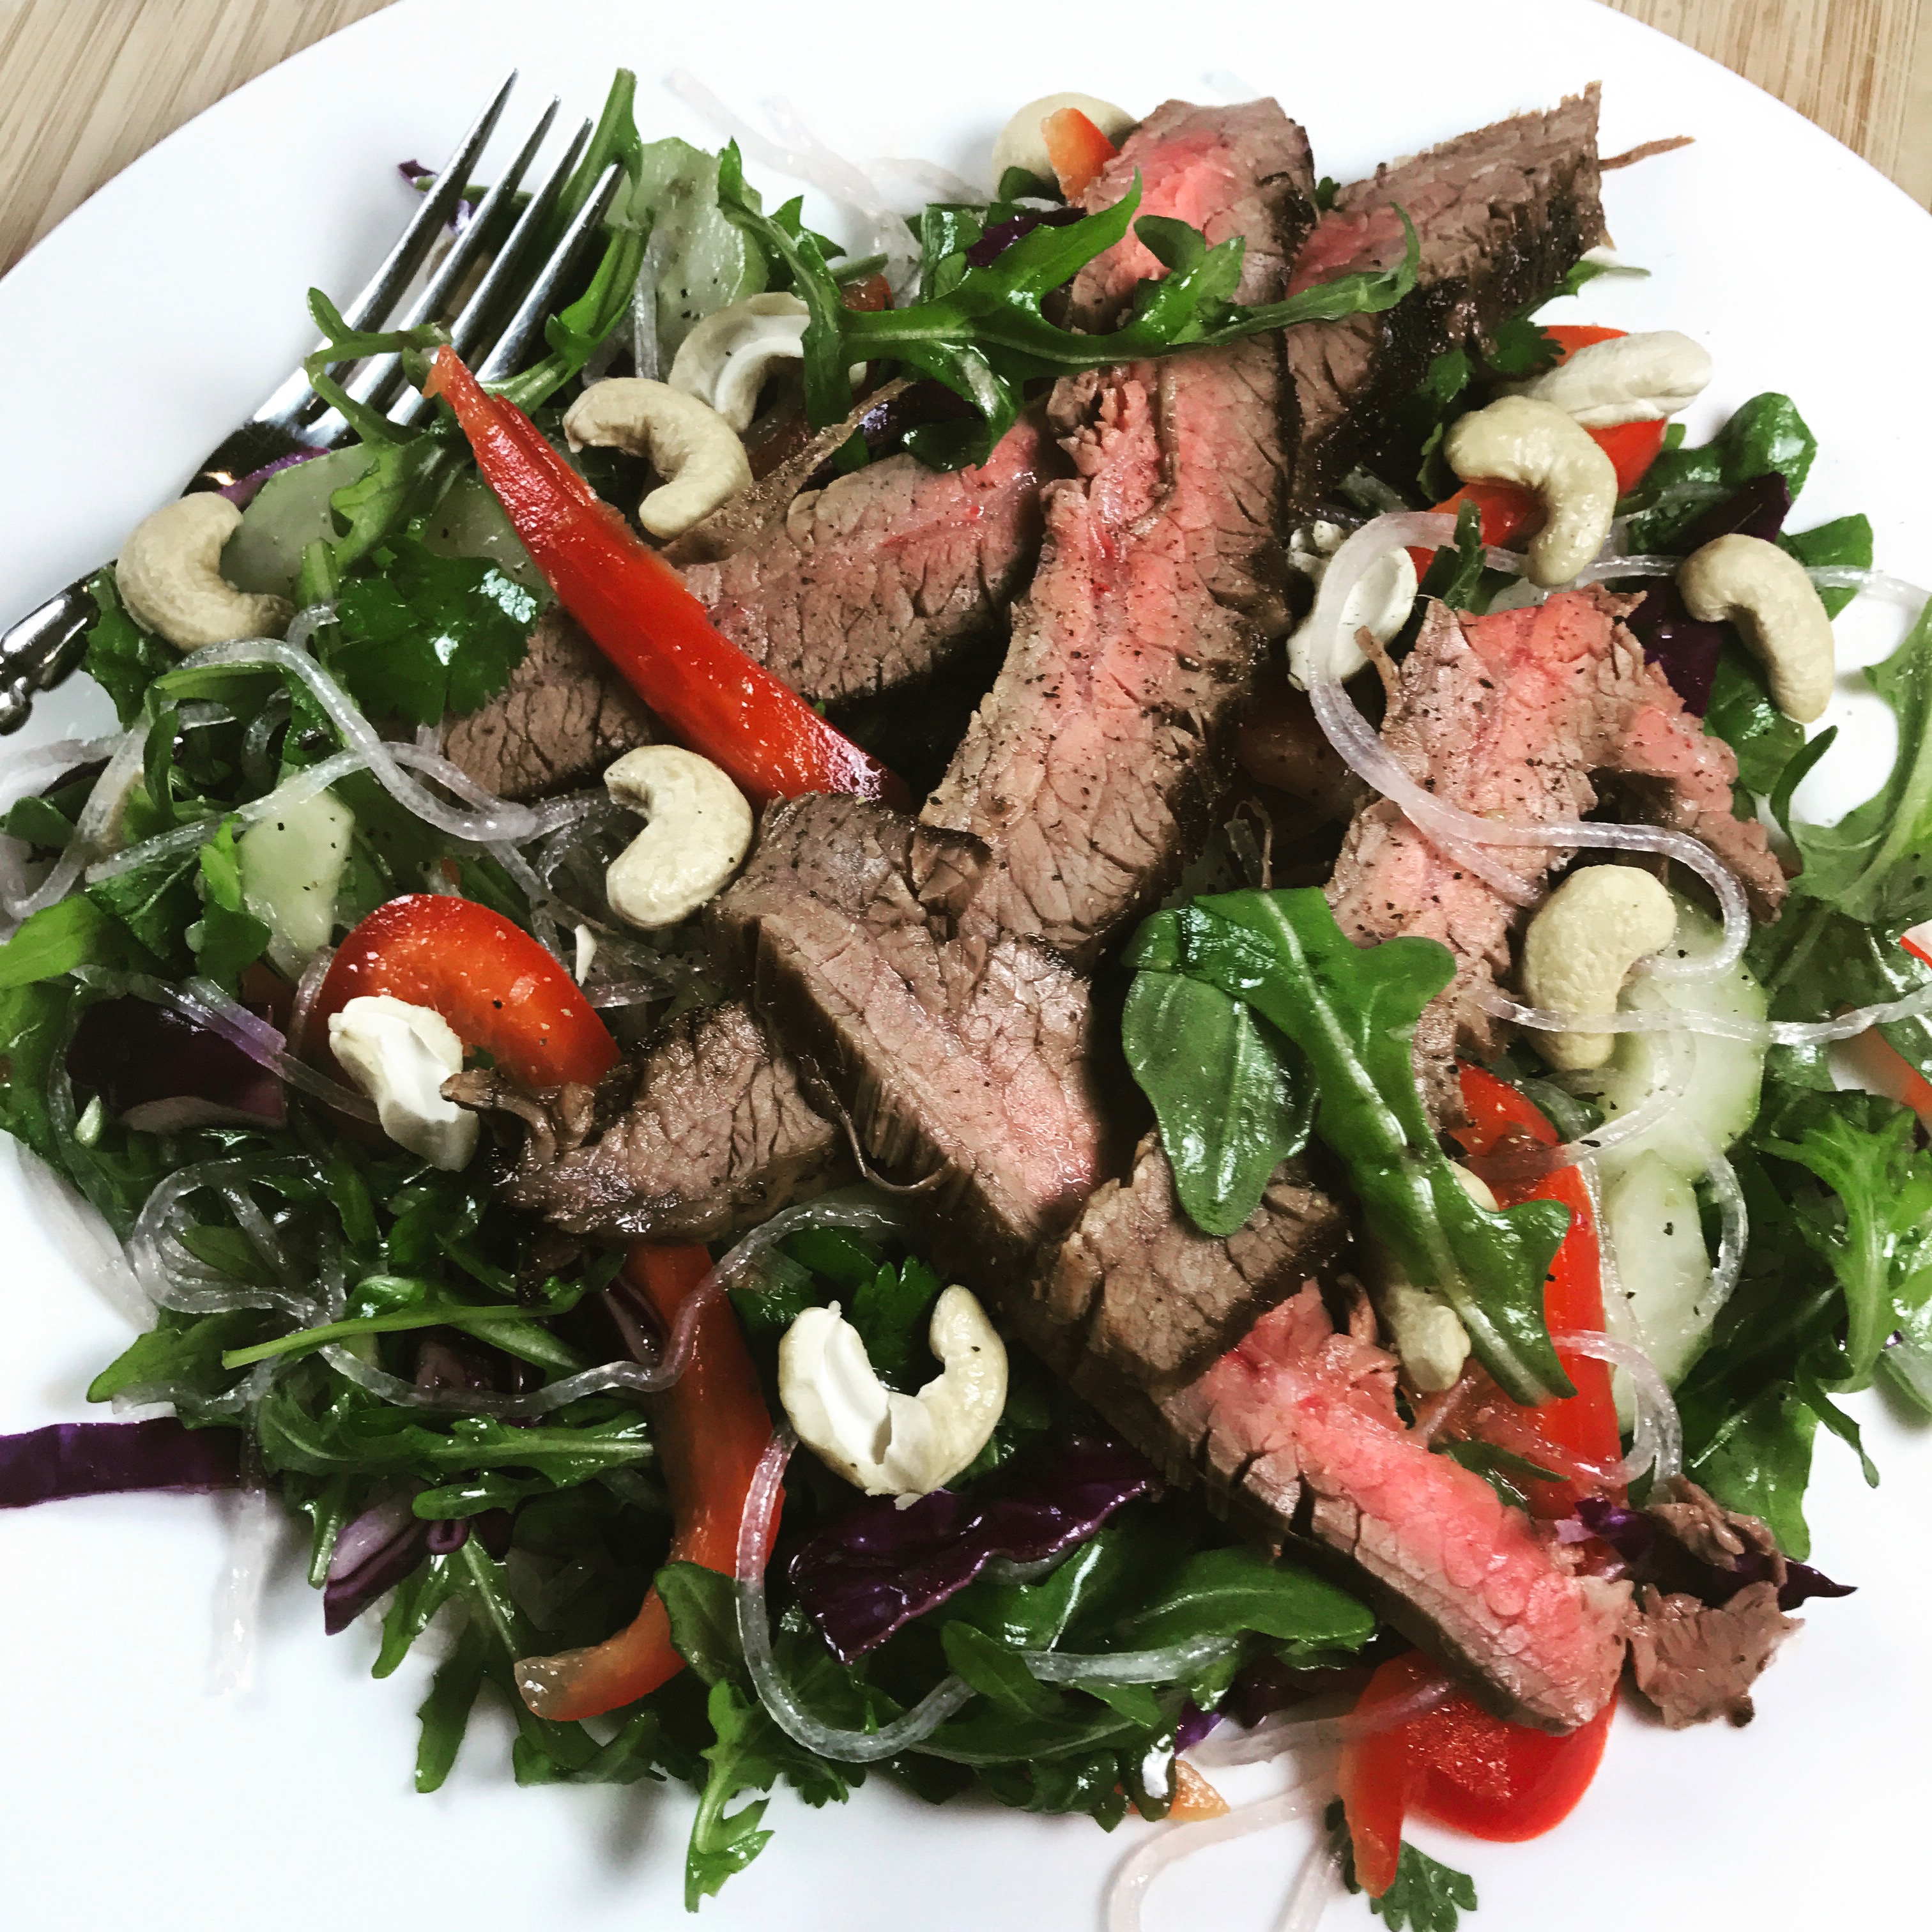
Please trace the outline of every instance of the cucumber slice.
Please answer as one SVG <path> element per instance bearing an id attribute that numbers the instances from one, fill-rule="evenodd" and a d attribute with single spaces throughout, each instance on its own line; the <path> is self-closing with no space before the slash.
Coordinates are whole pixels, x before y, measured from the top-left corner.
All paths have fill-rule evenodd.
<path id="1" fill-rule="evenodd" d="M 268 958 L 278 969 L 294 979 L 331 936 L 338 890 L 349 858 L 355 817 L 326 790 L 260 820 L 240 838 L 236 849 L 247 910 L 269 927 Z"/>
<path id="2" fill-rule="evenodd" d="M 1654 1154 L 1672 1172 L 1696 1179 L 1706 1170 L 1708 1148 L 1724 1149 L 1752 1123 L 1760 1106 L 1766 1049 L 1764 1046 L 1700 1035 L 1662 1036 L 1630 1033 L 1619 1036 L 1614 1054 L 1600 1076 L 1599 1093 L 1608 1120 L 1635 1110 L 1666 1079 L 1677 1052 L 1694 1052 L 1694 1064 L 1682 1098 L 1662 1120 L 1631 1142 L 1605 1154 L 1600 1162 L 1606 1174 L 1628 1166 L 1642 1155 Z M 1644 1012 L 1676 1010 L 1762 1022 L 1767 1012 L 1766 996 L 1742 962 L 1725 974 L 1678 982 L 1639 977 L 1626 989 L 1622 1004 L 1626 1010 Z M 1718 922 L 1679 898 L 1678 944 L 1692 953 L 1715 948 L 1721 934 Z"/>
<path id="3" fill-rule="evenodd" d="M 656 323 L 660 370 L 668 369 L 678 349 L 698 321 L 740 299 L 760 292 L 766 286 L 767 270 L 763 253 L 718 208 L 718 159 L 674 137 L 644 146 L 640 176 L 631 203 L 634 218 L 650 218 L 652 238 L 647 260 L 657 266 Z"/>
<path id="4" fill-rule="evenodd" d="M 1707 1309 L 1713 1270 L 1702 1234 L 1693 1180 L 1655 1154 L 1643 1154 L 1622 1166 L 1603 1186 L 1603 1212 L 1621 1290 L 1605 1310 L 1611 1332 L 1634 1341 L 1648 1354 L 1667 1384 L 1676 1387 L 1702 1348 L 1714 1311 Z M 1616 1376 L 1619 1411 L 1628 1424 L 1624 1376 Z"/>
<path id="5" fill-rule="evenodd" d="M 440 556 L 479 558 L 494 562 L 506 575 L 548 601 L 548 586 L 515 532 L 495 494 L 479 476 L 471 471 L 458 477 L 422 524 L 422 536 L 425 548 Z"/>
<path id="6" fill-rule="evenodd" d="M 329 507 L 329 498 L 338 490 L 356 481 L 368 470 L 372 459 L 368 448 L 356 444 L 290 467 L 268 478 L 244 512 L 241 523 L 223 550 L 220 567 L 223 577 L 241 590 L 292 597 L 304 550 L 314 541 L 332 540 L 338 535 Z"/>

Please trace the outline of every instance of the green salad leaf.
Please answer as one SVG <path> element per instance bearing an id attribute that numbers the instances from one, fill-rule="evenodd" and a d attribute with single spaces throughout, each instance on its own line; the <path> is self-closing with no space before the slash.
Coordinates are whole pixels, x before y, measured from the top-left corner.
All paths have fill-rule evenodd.
<path id="1" fill-rule="evenodd" d="M 1123 1046 L 1130 1067 L 1155 1110 L 1183 1209 L 1202 1231 L 1219 1237 L 1232 1234 L 1253 1214 L 1280 1161 L 1302 1150 L 1310 1132 L 1316 1094 L 1302 1058 L 1246 1004 L 1216 986 L 1182 974 L 1145 969 L 1135 975 L 1121 1020 Z"/>
<path id="2" fill-rule="evenodd" d="M 1382 1895 L 1368 1900 L 1370 1912 L 1382 1918 L 1393 1932 L 1458 1932 L 1460 1912 L 1477 1910 L 1478 1898 L 1470 1876 L 1438 1862 L 1405 1840 L 1400 1844 L 1395 1876 Z M 1324 1818 L 1341 1861 L 1342 1882 L 1352 1894 L 1361 1891 L 1341 1799 L 1332 1802 Z"/>
<path id="3" fill-rule="evenodd" d="M 1498 1213 L 1478 1208 L 1464 1190 L 1436 1139 L 1414 1075 L 1410 1046 L 1421 1009 L 1450 982 L 1454 964 L 1446 949 L 1430 940 L 1403 938 L 1359 950 L 1340 931 L 1321 890 L 1310 889 L 1218 895 L 1148 920 L 1128 950 L 1129 964 L 1198 977 L 1252 1005 L 1301 1051 L 1318 1089 L 1314 1134 L 1346 1164 L 1365 1218 L 1413 1281 L 1438 1288 L 1457 1310 L 1480 1360 L 1514 1400 L 1532 1404 L 1572 1392 L 1541 1312 L 1544 1277 L 1569 1222 L 1561 1204 L 1536 1201 Z"/>
<path id="4" fill-rule="evenodd" d="M 1668 447 L 1658 456 L 1638 487 L 1618 506 L 1629 520 L 1628 542 L 1633 553 L 1678 553 L 1683 536 L 1696 519 L 1754 478 L 1774 472 L 1783 476 L 1794 500 L 1800 494 L 1816 453 L 1816 440 L 1790 397 L 1768 392 L 1751 398 L 1739 407 L 1711 442 L 1693 448 Z"/>

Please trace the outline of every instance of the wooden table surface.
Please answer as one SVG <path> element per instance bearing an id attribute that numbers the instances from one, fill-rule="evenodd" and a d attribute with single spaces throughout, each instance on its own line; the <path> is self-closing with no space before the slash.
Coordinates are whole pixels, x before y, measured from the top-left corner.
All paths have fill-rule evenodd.
<path id="1" fill-rule="evenodd" d="M 172 130 L 235 88 L 310 44 L 390 3 L 388 0 L 0 0 L 0 272 L 106 180 Z M 1921 202 L 1932 206 L 1932 0 L 1605 0 L 1714 57 L 1790 103 L 1891 176 Z"/>

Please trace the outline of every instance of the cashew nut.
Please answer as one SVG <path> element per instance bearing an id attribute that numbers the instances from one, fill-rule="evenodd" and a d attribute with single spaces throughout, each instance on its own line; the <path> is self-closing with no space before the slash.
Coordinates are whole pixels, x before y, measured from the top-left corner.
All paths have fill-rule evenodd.
<path id="1" fill-rule="evenodd" d="M 1018 167 L 1042 182 L 1052 182 L 1056 177 L 1042 133 L 1042 124 L 1051 114 L 1072 107 L 1085 115 L 1109 141 L 1118 144 L 1123 136 L 1137 124 L 1137 118 L 1113 104 L 1080 92 L 1060 92 L 1040 98 L 1024 105 L 1015 112 L 994 142 L 992 152 L 992 178 L 996 186 L 1010 169 Z"/>
<path id="2" fill-rule="evenodd" d="M 1821 716 L 1829 702 L 1835 680 L 1835 645 L 1830 617 L 1802 565 L 1775 544 L 1754 536 L 1732 534 L 1705 544 L 1678 566 L 1675 581 L 1691 616 L 1704 622 L 1732 622 L 1767 671 L 1772 698 L 1783 711 L 1799 723 L 1809 724 Z"/>
<path id="3" fill-rule="evenodd" d="M 1381 1265 L 1373 1298 L 1396 1352 L 1413 1386 L 1422 1394 L 1439 1393 L 1453 1386 L 1460 1375 L 1472 1348 L 1467 1332 L 1453 1308 L 1435 1291 L 1416 1286 L 1385 1250 L 1378 1250 Z M 1452 1163 L 1456 1177 L 1467 1193 L 1480 1206 L 1493 1211 L 1498 1204 L 1490 1186 L 1470 1170 Z"/>
<path id="4" fill-rule="evenodd" d="M 292 616 L 292 605 L 278 595 L 241 592 L 220 575 L 220 553 L 242 520 L 242 510 L 218 494 L 197 493 L 170 504 L 145 519 L 128 538 L 116 567 L 117 586 L 125 605 L 140 623 L 183 652 L 215 643 L 284 632 Z"/>
<path id="5" fill-rule="evenodd" d="M 729 777 L 712 761 L 680 746 L 653 744 L 628 752 L 607 769 L 604 778 L 611 797 L 644 810 L 650 822 L 605 872 L 606 893 L 612 912 L 630 924 L 646 931 L 674 926 L 712 898 L 730 878 L 748 850 L 754 826 L 749 805 Z"/>
<path id="6" fill-rule="evenodd" d="M 781 1402 L 801 1439 L 831 1468 L 870 1495 L 892 1494 L 908 1500 L 938 1488 L 968 1466 L 988 1441 L 1004 1406 L 1008 1364 L 1004 1345 L 976 1298 L 956 1285 L 939 1295 L 929 1324 L 928 1342 L 944 1371 L 913 1396 L 890 1391 L 878 1379 L 857 1330 L 841 1317 L 838 1304 L 807 1310 L 795 1319 L 780 1342 L 778 1386 Z"/>
<path id="7" fill-rule="evenodd" d="M 1712 358 L 1702 346 L 1677 331 L 1659 331 L 1628 334 L 1585 345 L 1572 352 L 1562 364 L 1526 382 L 1508 386 L 1502 393 L 1547 401 L 1588 428 L 1669 417 L 1688 406 L 1708 386 L 1712 371 Z"/>
<path id="8" fill-rule="evenodd" d="M 678 349 L 668 378 L 670 386 L 706 403 L 741 434 L 753 419 L 760 391 L 777 361 L 801 359 L 802 340 L 809 313 L 802 298 L 788 292 L 755 295 L 718 310 L 699 322 Z"/>
<path id="9" fill-rule="evenodd" d="M 681 534 L 752 482 L 744 446 L 729 423 L 706 404 L 664 383 L 634 377 L 604 379 L 586 388 L 567 412 L 562 426 L 572 448 L 614 447 L 634 456 L 647 458 L 665 481 L 644 498 L 638 514 L 645 530 L 665 539 Z"/>
<path id="10" fill-rule="evenodd" d="M 1564 880 L 1532 918 L 1522 942 L 1520 977 L 1532 1006 L 1584 1015 L 1612 1014 L 1630 967 L 1670 943 L 1676 927 L 1676 909 L 1667 890 L 1654 875 L 1632 866 L 1606 865 L 1586 868 Z M 1537 1048 L 1552 1068 L 1570 1072 L 1599 1067 L 1608 1060 L 1616 1042 L 1613 1034 L 1577 1032 L 1535 1034 Z"/>
<path id="11" fill-rule="evenodd" d="M 1546 520 L 1528 545 L 1528 574 L 1534 583 L 1546 588 L 1567 583 L 1598 555 L 1608 533 L 1617 497 L 1616 474 L 1612 460 L 1574 418 L 1550 402 L 1511 395 L 1465 416 L 1453 425 L 1444 443 L 1444 458 L 1462 480 L 1494 479 L 1513 482 L 1534 491 L 1542 500 Z"/>
<path id="12" fill-rule="evenodd" d="M 1396 544 L 1373 560 L 1347 595 L 1334 634 L 1336 657 L 1346 661 L 1324 669 L 1316 666 L 1311 653 L 1316 633 L 1312 611 L 1288 638 L 1290 674 L 1304 686 L 1322 676 L 1350 676 L 1365 662 L 1356 641 L 1358 632 L 1366 627 L 1378 644 L 1388 645 L 1401 630 L 1411 614 L 1418 586 L 1414 562 L 1406 548 Z M 1351 532 L 1334 524 L 1318 520 L 1292 535 L 1287 560 L 1291 568 L 1312 578 L 1319 591 L 1331 557 Z"/>

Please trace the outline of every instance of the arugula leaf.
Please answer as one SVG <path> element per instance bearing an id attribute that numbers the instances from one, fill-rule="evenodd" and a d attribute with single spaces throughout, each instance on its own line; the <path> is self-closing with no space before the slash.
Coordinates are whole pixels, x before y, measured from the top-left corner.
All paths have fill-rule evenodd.
<path id="1" fill-rule="evenodd" d="M 658 1571 L 652 1582 L 668 1616 L 673 1643 L 688 1666 L 708 1686 L 729 1681 L 748 1684 L 748 1676 L 739 1636 L 736 1618 L 736 1590 L 734 1580 L 704 1565 L 681 1561 L 667 1564 Z"/>
<path id="2" fill-rule="evenodd" d="M 1306 1144 L 1316 1094 L 1304 1062 L 1243 1003 L 1208 983 L 1181 974 L 1143 970 L 1131 983 L 1122 1017 L 1122 1043 L 1130 1067 L 1154 1106 L 1183 1208 L 1203 1232 L 1218 1237 L 1232 1234 L 1252 1215 L 1276 1166 Z"/>
<path id="3" fill-rule="evenodd" d="M 86 585 L 100 614 L 88 629 L 82 666 L 113 701 L 119 722 L 124 728 L 131 725 L 142 714 L 148 687 L 157 676 L 178 663 L 178 655 L 160 640 L 138 626 L 121 600 L 112 566 L 96 572 Z"/>
<path id="4" fill-rule="evenodd" d="M 1228 300 L 1238 282 L 1244 244 L 1237 237 L 1210 248 L 1198 232 L 1167 218 L 1149 218 L 1137 232 L 1170 271 L 1166 279 L 1138 285 L 1126 320 L 1113 332 L 1086 335 L 1054 326 L 1041 312 L 1043 300 L 1126 233 L 1141 202 L 1138 178 L 1120 202 L 1067 225 L 1035 227 L 983 268 L 962 263 L 928 298 L 903 310 L 847 310 L 820 251 L 809 236 L 791 235 L 761 212 L 746 186 L 735 143 L 720 157 L 719 206 L 789 268 L 810 315 L 802 344 L 807 412 L 816 427 L 838 422 L 851 407 L 849 367 L 871 359 L 891 361 L 946 385 L 974 409 L 980 422 L 924 425 L 907 440 L 922 461 L 950 466 L 982 460 L 1018 416 L 1025 382 L 1198 346 L 1214 346 L 1304 321 L 1388 309 L 1410 291 L 1419 266 L 1419 242 L 1408 222 L 1408 250 L 1400 269 L 1345 276 L 1277 303 L 1238 306 Z"/>
<path id="5" fill-rule="evenodd" d="M 1163 1576 L 1147 1602 L 1124 1616 L 1114 1628 L 1124 1647 L 1152 1649 L 1204 1636 L 1233 1636 L 1252 1631 L 1312 1649 L 1357 1648 L 1373 1634 L 1373 1614 L 1346 1591 L 1292 1562 L 1274 1562 L 1244 1544 L 1199 1552 L 1185 1559 Z"/>
<path id="6" fill-rule="evenodd" d="M 220 1358 L 224 1349 L 250 1340 L 268 1325 L 273 1317 L 263 1310 L 241 1309 L 201 1316 L 161 1310 L 154 1328 L 139 1336 L 88 1384 L 87 1400 L 106 1402 L 128 1391 L 154 1390 L 182 1410 L 195 1394 L 210 1399 L 225 1394 L 239 1377 L 224 1368 Z"/>
<path id="7" fill-rule="evenodd" d="M 1502 1501 L 1514 1508 L 1526 1508 L 1528 1498 L 1523 1484 L 1562 1480 L 1561 1472 L 1551 1471 L 1519 1455 L 1477 1438 L 1440 1442 L 1435 1447 L 1442 1454 L 1483 1477 Z"/>
<path id="8" fill-rule="evenodd" d="M 63 976 L 81 964 L 124 967 L 153 963 L 146 950 L 136 945 L 124 922 L 88 897 L 74 895 L 31 915 L 0 948 L 0 990 L 16 988 Z"/>
<path id="9" fill-rule="evenodd" d="M 418 724 L 436 723 L 447 712 L 476 711 L 501 689 L 523 658 L 538 605 L 532 593 L 484 559 L 437 556 L 413 537 L 398 536 L 379 556 L 382 572 L 346 582 L 340 592 L 336 617 L 343 640 L 330 652 L 330 663 L 360 706 L 373 716 L 397 714 Z"/>
<path id="10" fill-rule="evenodd" d="M 1406 1840 L 1400 1844 L 1396 1874 L 1383 1894 L 1367 1901 L 1371 1914 L 1382 1917 L 1394 1932 L 1412 1927 L 1415 1932 L 1457 1932 L 1460 1912 L 1478 1910 L 1478 1897 L 1472 1878 L 1432 1858 Z M 1351 1894 L 1360 1892 L 1342 1801 L 1338 1798 L 1331 1804 L 1324 1817 L 1342 1862 L 1342 1881 Z"/>
<path id="11" fill-rule="evenodd" d="M 1795 824 L 1793 832 L 1804 867 L 1792 885 L 1793 897 L 1828 901 L 1852 920 L 1894 933 L 1932 916 L 1932 604 L 1928 605 L 1894 654 L 1865 674 L 1868 682 L 1895 714 L 1899 733 L 1894 766 L 1877 794 L 1832 826 Z"/>
<path id="12" fill-rule="evenodd" d="M 1850 1386 L 1864 1387 L 1901 1313 L 1896 1303 L 1900 1282 L 1920 1270 L 1930 1258 L 1925 1226 L 1932 1219 L 1932 1160 L 1918 1149 L 1916 1118 L 1910 1110 L 1870 1094 L 1804 1094 L 1796 1138 L 1762 1138 L 1763 1150 L 1808 1169 L 1835 1193 L 1843 1209 L 1842 1225 L 1828 1228 L 1804 1226 L 1804 1233 L 1829 1265 L 1843 1292 L 1847 1316 L 1845 1348 Z"/>
<path id="13" fill-rule="evenodd" d="M 81 890 L 87 901 L 118 919 L 135 940 L 173 975 L 182 976 L 189 970 L 192 956 L 184 937 L 200 908 L 193 883 L 200 873 L 197 855 L 193 852 L 160 856 L 128 870 L 84 885 Z"/>
<path id="14" fill-rule="evenodd" d="M 957 1618 L 947 1620 L 940 1632 L 942 1646 L 950 1667 L 998 1710 L 1018 1718 L 1052 1717 L 1063 1708 L 1063 1700 L 1055 1691 L 1036 1681 L 1018 1653 L 993 1640 L 970 1623 Z"/>
<path id="15" fill-rule="evenodd" d="M 1720 738 L 1732 748 L 1737 760 L 1739 788 L 1748 794 L 1769 794 L 1778 784 L 1784 771 L 1805 745 L 1804 729 L 1772 704 L 1764 670 L 1733 638 L 1727 638 L 1721 647 L 1704 723 L 1706 734 Z"/>
<path id="16" fill-rule="evenodd" d="M 1486 568 L 1480 509 L 1474 502 L 1465 502 L 1458 510 L 1454 546 L 1437 550 L 1419 587 L 1420 594 L 1437 598 L 1455 608 L 1481 613 L 1487 609 L 1490 593 L 1484 584 Z"/>
<path id="17" fill-rule="evenodd" d="M 196 956 L 198 972 L 232 994 L 242 969 L 262 956 L 270 936 L 268 926 L 245 909 L 232 822 L 224 822 L 214 839 L 202 844 L 197 856 L 203 908 L 200 918 L 187 928 L 185 938 Z"/>
<path id="18" fill-rule="evenodd" d="M 436 1670 L 427 1696 L 418 1711 L 420 1730 L 414 1785 L 420 1794 L 439 1790 L 453 1766 L 472 1712 L 484 1681 L 488 1660 L 488 1641 L 480 1628 L 466 1624 L 452 1651 Z"/>
<path id="19" fill-rule="evenodd" d="M 1856 513 L 1801 532 L 1786 533 L 1778 539 L 1781 547 L 1808 568 L 1838 566 L 1870 569 L 1874 562 L 1874 534 L 1868 518 Z M 1858 594 L 1852 588 L 1822 588 L 1818 593 L 1829 616 L 1837 616 Z"/>
<path id="20" fill-rule="evenodd" d="M 1658 456 L 1640 484 L 1618 507 L 1629 518 L 1628 541 L 1634 552 L 1677 554 L 1684 535 L 1698 518 L 1754 478 L 1774 472 L 1784 476 L 1794 500 L 1802 490 L 1816 453 L 1816 440 L 1790 398 L 1770 392 L 1750 399 L 1737 410 L 1710 442 L 1694 448 L 1667 448 Z"/>
<path id="21" fill-rule="evenodd" d="M 844 1801 L 854 1781 L 845 1771 L 803 1750 L 777 1726 L 758 1702 L 730 1682 L 722 1681 L 712 1686 L 706 1706 L 715 1742 L 701 1754 L 710 1767 L 692 1829 L 686 1864 L 686 1906 L 692 1912 L 754 1858 L 772 1834 L 760 1824 L 768 1801 L 762 1798 L 730 1812 L 732 1800 L 745 1790 L 768 1792 L 782 1774 L 812 1804 Z"/>
<path id="22" fill-rule="evenodd" d="M 1432 1130 L 1414 1077 L 1410 1046 L 1421 1009 L 1449 982 L 1454 967 L 1447 950 L 1432 941 L 1403 938 L 1359 950 L 1341 932 L 1320 890 L 1248 892 L 1205 898 L 1184 911 L 1158 914 L 1144 925 L 1128 951 L 1128 964 L 1199 976 L 1253 1005 L 1304 1052 L 1319 1088 L 1315 1134 L 1346 1163 L 1367 1221 L 1414 1282 L 1438 1288 L 1456 1309 L 1480 1360 L 1514 1399 L 1532 1405 L 1571 1391 L 1542 1316 L 1543 1286 L 1552 1258 L 1568 1226 L 1568 1211 L 1556 1202 L 1531 1202 L 1498 1213 L 1478 1208 L 1460 1186 Z"/>

